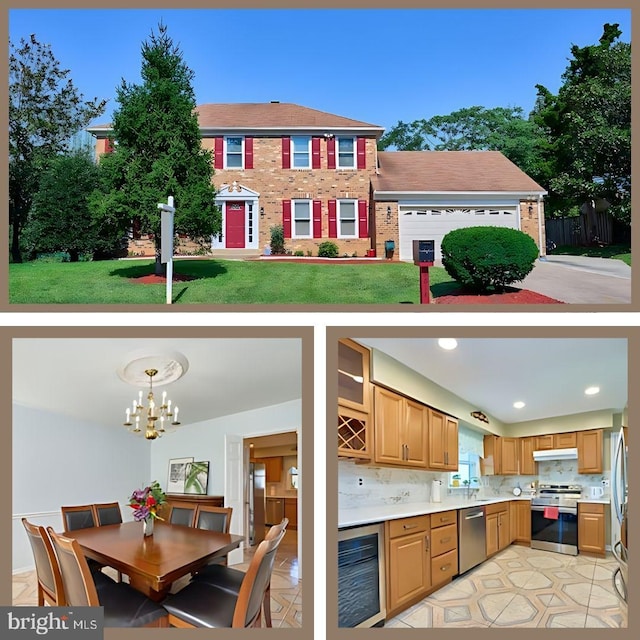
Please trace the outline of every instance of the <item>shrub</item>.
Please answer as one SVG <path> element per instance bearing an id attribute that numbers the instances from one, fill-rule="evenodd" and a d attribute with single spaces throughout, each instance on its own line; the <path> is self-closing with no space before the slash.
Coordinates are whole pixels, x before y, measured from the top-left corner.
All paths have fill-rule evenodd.
<path id="1" fill-rule="evenodd" d="M 464 228 L 451 231 L 443 239 L 441 247 L 442 253 L 442 263 L 448 274 L 464 287 L 473 291 L 490 291 L 500 290 L 508 285 L 523 279 L 531 272 L 539 251 L 533 239 L 521 231 L 501 227 L 486 226 Z"/>
<path id="2" fill-rule="evenodd" d="M 285 255 L 284 238 L 284 230 L 283 225 L 275 225 L 270 228 L 271 239 L 270 242 L 271 251 L 272 255 Z"/>
<path id="3" fill-rule="evenodd" d="M 304 256 L 304 252 L 301 250 L 297 250 L 294 252 L 294 256 L 297 257 L 302 257 Z"/>
<path id="4" fill-rule="evenodd" d="M 338 256 L 339 252 L 338 246 L 334 243 L 329 241 L 325 241 L 319 245 L 318 250 L 318 256 L 323 257 L 334 258 Z"/>

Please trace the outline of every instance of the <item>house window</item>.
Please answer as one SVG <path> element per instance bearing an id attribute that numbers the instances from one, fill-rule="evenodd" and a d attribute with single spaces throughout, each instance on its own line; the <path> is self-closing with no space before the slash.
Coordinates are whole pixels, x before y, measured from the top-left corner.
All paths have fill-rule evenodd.
<path id="1" fill-rule="evenodd" d="M 354 238 L 358 236 L 357 217 L 357 200 L 338 200 L 338 210 L 337 214 L 338 220 L 338 237 L 345 238 Z"/>
<path id="2" fill-rule="evenodd" d="M 351 137 L 337 137 L 338 155 L 338 161 L 337 165 L 339 169 L 351 169 L 356 168 L 356 156 L 355 149 L 356 147 L 355 138 Z"/>
<path id="3" fill-rule="evenodd" d="M 225 155 L 226 167 L 228 169 L 243 169 L 243 137 L 226 137 L 226 151 Z"/>
<path id="4" fill-rule="evenodd" d="M 311 218 L 312 209 L 310 200 L 292 200 L 292 237 L 297 238 L 312 238 L 312 216 Z"/>
<path id="5" fill-rule="evenodd" d="M 449 487 L 462 487 L 479 488 L 479 456 L 471 452 L 459 452 L 458 471 L 449 474 Z"/>
<path id="6" fill-rule="evenodd" d="M 291 136 L 291 152 L 293 159 L 293 168 L 300 169 L 307 168 L 305 169 L 311 168 L 311 138 L 308 136 Z"/>

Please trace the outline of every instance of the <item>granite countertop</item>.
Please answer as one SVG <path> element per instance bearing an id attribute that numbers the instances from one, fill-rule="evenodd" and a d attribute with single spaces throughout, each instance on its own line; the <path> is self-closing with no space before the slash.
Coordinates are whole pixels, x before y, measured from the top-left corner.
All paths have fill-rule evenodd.
<path id="1" fill-rule="evenodd" d="M 606 504 L 606 505 L 610 504 L 610 499 L 608 498 L 591 499 L 587 498 L 582 498 L 578 500 L 578 503 L 583 503 L 602 504 Z"/>

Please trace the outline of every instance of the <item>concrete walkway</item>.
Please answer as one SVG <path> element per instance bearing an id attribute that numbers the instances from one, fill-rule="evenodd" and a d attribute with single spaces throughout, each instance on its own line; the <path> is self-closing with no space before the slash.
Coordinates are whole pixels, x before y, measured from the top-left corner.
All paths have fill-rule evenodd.
<path id="1" fill-rule="evenodd" d="M 631 268 L 620 260 L 579 256 L 549 255 L 536 261 L 533 271 L 521 282 L 515 284 L 515 286 L 533 291 L 567 303 L 578 304 L 631 304 Z"/>

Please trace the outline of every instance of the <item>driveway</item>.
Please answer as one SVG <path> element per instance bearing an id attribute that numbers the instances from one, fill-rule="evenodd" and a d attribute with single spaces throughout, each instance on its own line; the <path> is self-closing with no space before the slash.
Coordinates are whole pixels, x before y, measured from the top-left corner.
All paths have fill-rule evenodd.
<path id="1" fill-rule="evenodd" d="M 533 271 L 523 281 L 515 284 L 520 288 L 524 288 L 571 304 L 631 304 L 631 268 L 620 260 L 579 256 L 549 255 L 536 261 Z"/>

